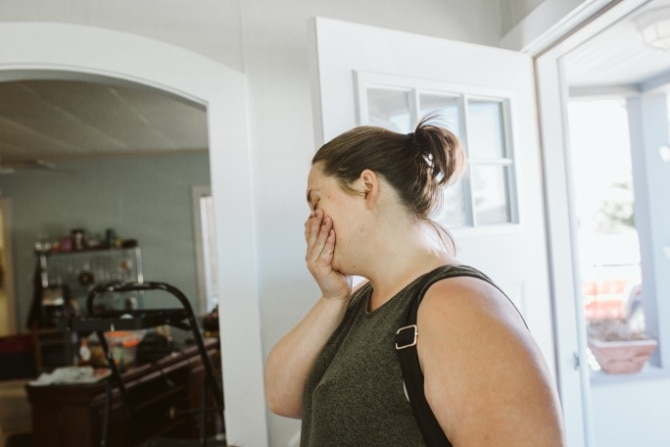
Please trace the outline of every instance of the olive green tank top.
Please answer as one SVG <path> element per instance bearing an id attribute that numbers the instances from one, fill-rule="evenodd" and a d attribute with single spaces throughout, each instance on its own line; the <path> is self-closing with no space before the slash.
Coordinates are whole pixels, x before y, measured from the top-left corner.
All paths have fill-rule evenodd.
<path id="1" fill-rule="evenodd" d="M 333 334 L 316 361 L 306 383 L 303 398 L 303 413 L 301 437 L 301 447 L 385 447 L 400 446 L 405 447 L 426 446 L 413 415 L 410 404 L 405 394 L 401 369 L 394 345 L 395 333 L 403 324 L 406 312 L 413 296 L 417 294 L 425 277 L 431 275 L 441 277 L 454 276 L 454 269 L 490 282 L 486 276 L 474 269 L 464 266 L 453 266 L 448 269 L 437 269 L 414 280 L 390 300 L 372 312 L 368 311 L 372 288 L 369 283 L 361 288 L 352 298 L 343 321 Z"/>

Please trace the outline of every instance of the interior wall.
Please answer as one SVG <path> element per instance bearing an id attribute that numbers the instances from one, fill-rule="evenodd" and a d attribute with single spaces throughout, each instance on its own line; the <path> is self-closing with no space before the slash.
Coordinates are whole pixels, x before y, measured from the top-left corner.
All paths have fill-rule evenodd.
<path id="1" fill-rule="evenodd" d="M 47 0 L 16 1 L 12 0 L 0 0 L 0 21 L 36 21 L 69 23 L 132 33 L 181 47 L 203 55 L 238 71 L 242 71 L 241 32 L 239 25 L 239 0 L 202 0 L 186 3 L 182 0 L 144 0 L 140 2 L 132 0 L 116 0 L 109 2 L 89 0 L 60 0 L 56 2 Z"/>
<path id="2" fill-rule="evenodd" d="M 501 0 L 501 9 L 502 29 L 503 35 L 509 31 L 526 17 L 531 12 L 546 0 Z"/>
<path id="3" fill-rule="evenodd" d="M 181 290 L 195 304 L 198 295 L 192 210 L 191 187 L 198 185 L 209 185 L 209 160 L 206 151 L 195 154 L 108 158 L 104 159 L 58 162 L 61 172 L 27 172 L 0 176 L 0 186 L 3 196 L 11 199 L 13 256 L 15 268 L 15 291 L 17 299 L 18 329 L 25 330 L 33 294 L 33 277 L 37 261 L 34 252 L 34 243 L 38 235 L 46 235 L 52 240 L 68 235 L 73 228 L 83 228 L 93 237 L 103 237 L 106 229 L 114 229 L 118 237 L 137 240 L 142 251 L 142 261 L 145 280 L 168 282 Z"/>
<path id="4" fill-rule="evenodd" d="M 604 4 L 612 2 L 606 0 L 501 0 L 503 34 L 498 46 L 517 51 L 522 51 L 533 56 L 537 55 L 564 35 L 582 19 L 596 13 Z"/>

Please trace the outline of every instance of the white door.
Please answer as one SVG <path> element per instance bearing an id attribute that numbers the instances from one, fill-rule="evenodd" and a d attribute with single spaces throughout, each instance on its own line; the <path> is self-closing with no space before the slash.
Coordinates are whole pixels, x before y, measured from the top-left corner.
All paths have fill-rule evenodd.
<path id="1" fill-rule="evenodd" d="M 468 176 L 449 197 L 459 205 L 451 208 L 447 221 L 457 244 L 459 260 L 481 269 L 495 280 L 516 303 L 524 315 L 558 381 L 564 409 L 569 446 L 584 446 L 579 372 L 575 368 L 572 356 L 556 351 L 552 303 L 548 273 L 541 164 L 534 91 L 535 84 L 531 57 L 520 53 L 326 19 L 316 18 L 312 25 L 313 38 L 314 90 L 317 146 L 356 125 L 371 122 L 379 122 L 408 132 L 418 116 L 432 109 L 439 109 L 450 126 L 465 142 L 470 162 Z"/>

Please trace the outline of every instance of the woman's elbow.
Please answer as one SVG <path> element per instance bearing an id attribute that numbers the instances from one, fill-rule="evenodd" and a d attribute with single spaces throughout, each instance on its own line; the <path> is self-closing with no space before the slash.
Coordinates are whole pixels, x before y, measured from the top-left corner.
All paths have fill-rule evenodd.
<path id="1" fill-rule="evenodd" d="M 302 416 L 302 404 L 297 404 L 286 397 L 276 393 L 266 393 L 266 402 L 268 407 L 271 412 L 280 416 L 291 418 L 300 419 Z"/>

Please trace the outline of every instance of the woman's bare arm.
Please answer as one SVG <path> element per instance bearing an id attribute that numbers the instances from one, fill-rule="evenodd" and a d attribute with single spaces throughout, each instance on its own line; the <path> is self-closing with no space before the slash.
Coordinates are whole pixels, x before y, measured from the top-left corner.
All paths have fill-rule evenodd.
<path id="1" fill-rule="evenodd" d="M 266 400 L 271 411 L 282 416 L 300 418 L 302 414 L 302 396 L 306 380 L 318 355 L 341 320 L 346 310 L 346 301 L 331 300 L 321 297 L 301 322 L 284 336 L 273 348 L 266 362 L 265 369 L 265 378 Z"/>
<path id="2" fill-rule="evenodd" d="M 425 391 L 427 399 L 441 426 L 454 446 L 481 447 L 506 445 L 518 447 L 561 447 L 565 445 L 560 408 L 552 379 L 541 352 L 513 306 L 496 288 L 479 279 L 460 277 L 437 282 L 428 291 L 418 313 L 418 353 L 425 377 Z"/>

